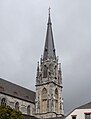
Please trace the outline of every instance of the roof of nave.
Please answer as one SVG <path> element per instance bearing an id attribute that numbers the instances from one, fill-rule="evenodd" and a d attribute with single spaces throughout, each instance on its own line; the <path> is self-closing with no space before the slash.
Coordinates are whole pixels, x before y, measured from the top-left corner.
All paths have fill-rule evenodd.
<path id="1" fill-rule="evenodd" d="M 10 82 L 5 80 L 1 78 L 0 79 L 0 93 L 3 93 L 13 97 L 14 97 L 30 102 L 35 103 L 35 92 L 27 89 L 25 88 Z"/>

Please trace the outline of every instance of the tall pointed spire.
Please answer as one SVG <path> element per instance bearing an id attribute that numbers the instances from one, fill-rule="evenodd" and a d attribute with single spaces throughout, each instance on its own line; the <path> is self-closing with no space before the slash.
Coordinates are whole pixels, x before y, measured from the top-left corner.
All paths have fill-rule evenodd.
<path id="1" fill-rule="evenodd" d="M 49 9 L 49 16 L 47 25 L 47 29 L 46 38 L 45 45 L 44 49 L 43 60 L 52 59 L 56 59 L 56 55 L 55 50 L 53 37 L 52 26 L 50 14 L 50 7 Z"/>
<path id="2" fill-rule="evenodd" d="M 48 17 L 47 30 L 46 37 L 45 41 L 44 52 L 43 56 L 41 56 L 40 61 L 40 63 L 38 63 L 37 73 L 36 82 L 36 113 L 36 117 L 40 119 L 41 118 L 51 118 L 55 117 L 56 118 L 60 116 L 61 118 L 64 114 L 63 109 L 62 90 L 62 79 L 61 66 L 58 61 L 58 57 L 56 57 L 54 42 L 53 38 L 52 25 L 50 13 L 50 7 L 49 9 L 49 13 Z"/>

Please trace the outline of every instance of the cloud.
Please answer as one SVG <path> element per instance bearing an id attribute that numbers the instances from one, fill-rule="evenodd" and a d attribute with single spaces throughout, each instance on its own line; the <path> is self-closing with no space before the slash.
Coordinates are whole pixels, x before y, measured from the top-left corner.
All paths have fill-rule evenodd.
<path id="1" fill-rule="evenodd" d="M 71 0 L 60 0 L 62 1 L 56 0 L 51 1 L 47 0 L 46 1 L 40 0 L 33 0 L 35 1 L 27 0 L 28 1 L 22 0 L 17 1 L 19 0 L 14 1 L 10 0 L 3 0 L 5 1 L 0 1 L 0 77 L 4 77 L 3 78 L 33 90 L 35 90 L 36 65 L 40 57 L 43 52 L 43 47 L 44 45 L 46 32 L 47 16 L 48 11 L 47 10 L 50 3 L 51 9 L 51 13 L 54 37 L 57 55 L 60 57 L 59 63 L 60 61 L 62 64 L 63 79 L 63 83 L 64 89 L 63 87 L 64 106 L 66 114 L 68 112 L 79 105 L 84 103 L 91 100 L 90 92 L 91 88 L 90 83 L 91 83 L 90 79 L 91 75 L 90 70 L 91 72 L 91 55 L 90 57 L 91 49 L 90 45 L 91 43 L 91 13 L 90 15 L 91 7 L 90 8 L 91 1 L 89 0 L 75 0 L 77 1 Z"/>

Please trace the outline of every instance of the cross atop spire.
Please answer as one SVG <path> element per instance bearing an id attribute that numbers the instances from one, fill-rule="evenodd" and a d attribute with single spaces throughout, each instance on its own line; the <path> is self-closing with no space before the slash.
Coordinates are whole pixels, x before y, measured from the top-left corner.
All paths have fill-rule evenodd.
<path id="1" fill-rule="evenodd" d="M 49 6 L 49 10 L 48 8 L 49 12 L 49 15 L 48 22 L 47 26 L 48 24 L 47 29 L 46 38 L 45 45 L 44 49 L 43 60 L 51 59 L 55 60 L 53 59 L 56 59 L 56 55 L 55 50 L 53 37 L 52 26 L 50 14 L 50 9 L 51 9 Z"/>
<path id="2" fill-rule="evenodd" d="M 50 16 L 50 12 L 51 8 L 49 7 L 48 11 L 49 9 L 49 14 Z"/>
<path id="3" fill-rule="evenodd" d="M 50 12 L 51 9 L 50 6 L 48 10 L 49 12 L 48 24 L 51 24 Z"/>

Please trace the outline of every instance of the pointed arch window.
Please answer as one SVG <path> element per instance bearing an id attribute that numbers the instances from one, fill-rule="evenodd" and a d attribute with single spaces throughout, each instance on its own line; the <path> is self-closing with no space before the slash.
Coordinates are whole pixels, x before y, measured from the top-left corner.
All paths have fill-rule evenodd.
<path id="1" fill-rule="evenodd" d="M 55 92 L 55 99 L 58 99 L 58 89 L 56 87 Z"/>
<path id="2" fill-rule="evenodd" d="M 56 87 L 55 92 L 55 111 L 58 112 L 58 89 Z"/>
<path id="3" fill-rule="evenodd" d="M 15 108 L 18 112 L 19 110 L 19 102 L 16 102 L 15 104 Z"/>
<path id="4" fill-rule="evenodd" d="M 1 105 L 6 106 L 6 99 L 4 98 L 2 98 L 1 103 Z"/>
<path id="5" fill-rule="evenodd" d="M 53 64 L 52 63 L 49 65 L 49 69 L 50 75 L 54 74 L 53 68 Z"/>
<path id="6" fill-rule="evenodd" d="M 57 79 L 57 66 L 54 67 L 55 73 L 55 79 Z"/>
<path id="7" fill-rule="evenodd" d="M 43 73 L 43 77 L 46 78 L 47 76 L 47 67 L 48 66 L 44 65 Z"/>
<path id="8" fill-rule="evenodd" d="M 47 112 L 47 89 L 45 88 L 43 88 L 42 93 L 42 111 L 43 113 Z"/>
<path id="9" fill-rule="evenodd" d="M 47 89 L 45 88 L 43 88 L 42 93 L 42 99 L 47 99 Z"/>
<path id="10" fill-rule="evenodd" d="M 27 110 L 27 115 L 30 115 L 30 105 L 28 105 Z"/>

